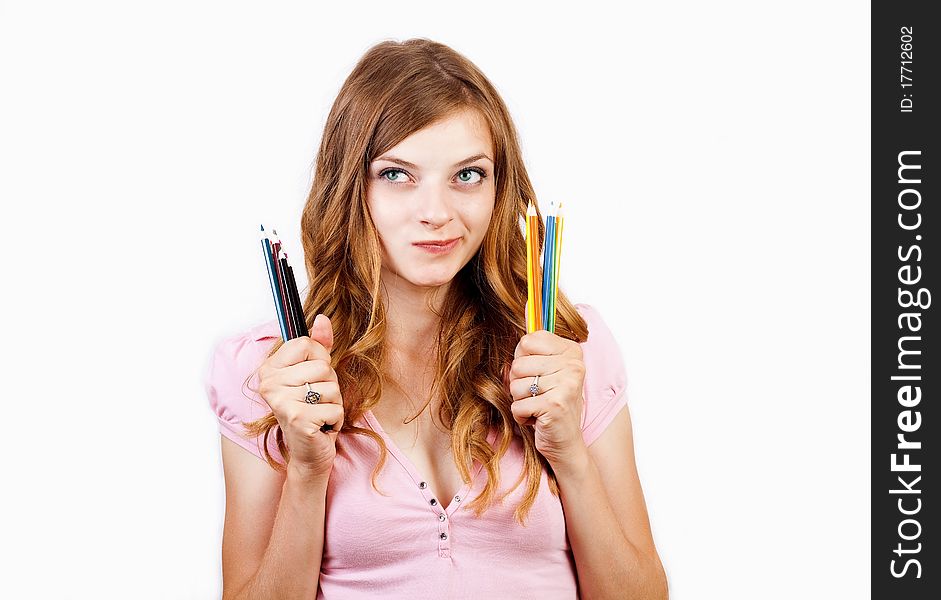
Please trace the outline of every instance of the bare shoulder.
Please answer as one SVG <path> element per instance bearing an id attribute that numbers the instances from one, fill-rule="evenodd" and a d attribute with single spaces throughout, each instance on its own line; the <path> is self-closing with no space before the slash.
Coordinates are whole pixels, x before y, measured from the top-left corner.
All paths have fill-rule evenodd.
<path id="1" fill-rule="evenodd" d="M 225 516 L 222 549 L 222 560 L 224 592 L 230 593 L 242 587 L 258 568 L 270 538 L 286 475 L 272 469 L 265 461 L 221 435 L 221 449 L 225 482 Z"/>

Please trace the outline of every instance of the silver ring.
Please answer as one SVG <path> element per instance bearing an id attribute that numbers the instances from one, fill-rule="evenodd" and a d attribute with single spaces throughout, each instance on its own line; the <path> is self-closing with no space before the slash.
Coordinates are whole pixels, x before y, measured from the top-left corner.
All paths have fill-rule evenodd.
<path id="1" fill-rule="evenodd" d="M 529 390 L 532 397 L 536 396 L 541 392 L 538 385 L 539 375 L 536 375 L 532 384 L 530 385 Z"/>
<path id="2" fill-rule="evenodd" d="M 306 383 L 307 391 L 305 401 L 310 404 L 316 404 L 320 402 L 321 398 L 321 394 L 316 391 L 311 389 L 310 383 Z"/>

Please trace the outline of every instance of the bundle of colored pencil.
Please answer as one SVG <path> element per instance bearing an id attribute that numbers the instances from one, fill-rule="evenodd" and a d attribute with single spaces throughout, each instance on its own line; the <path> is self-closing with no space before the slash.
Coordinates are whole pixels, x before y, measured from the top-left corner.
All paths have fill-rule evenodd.
<path id="1" fill-rule="evenodd" d="M 267 235 L 262 224 L 261 229 L 261 241 L 270 284 L 283 341 L 309 335 L 292 268 L 289 264 L 287 254 L 282 251 L 281 242 L 276 230 L 272 230 L 273 238 Z"/>
<path id="2" fill-rule="evenodd" d="M 538 329 L 545 329 L 554 333 L 556 321 L 556 300 L 558 288 L 563 222 L 560 202 L 558 208 L 552 203 L 546 221 L 546 233 L 541 268 L 539 262 L 538 216 L 534 206 L 530 200 L 527 211 L 526 226 L 527 268 L 527 332 L 532 332 Z"/>

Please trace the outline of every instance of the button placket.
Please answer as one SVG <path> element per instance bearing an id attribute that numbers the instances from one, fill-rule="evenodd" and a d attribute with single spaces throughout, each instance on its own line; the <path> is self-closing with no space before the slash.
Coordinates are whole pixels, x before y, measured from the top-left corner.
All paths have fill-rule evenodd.
<path id="1" fill-rule="evenodd" d="M 450 520 L 448 517 L 451 512 L 457 510 L 462 500 L 462 496 L 459 494 L 453 497 L 446 511 L 443 511 L 438 514 L 439 524 L 439 557 L 446 558 L 450 558 Z M 436 500 L 432 498 L 431 503 L 433 506 L 438 504 Z"/>
<path id="2" fill-rule="evenodd" d="M 438 515 L 438 545 L 439 557 L 444 558 L 450 558 L 450 531 L 449 522 L 446 518 L 443 512 Z"/>
<path id="3" fill-rule="evenodd" d="M 431 506 L 439 508 L 439 512 L 437 512 L 438 528 L 438 539 L 439 558 L 450 558 L 450 524 L 447 519 L 445 512 L 440 509 L 438 502 L 436 498 L 431 498 L 429 502 Z"/>
<path id="4" fill-rule="evenodd" d="M 450 558 L 450 526 L 449 521 L 445 512 L 436 498 L 431 495 L 427 481 L 421 481 L 417 483 L 421 494 L 428 504 L 434 511 L 435 517 L 438 523 L 437 532 L 439 557 L 444 558 Z"/>

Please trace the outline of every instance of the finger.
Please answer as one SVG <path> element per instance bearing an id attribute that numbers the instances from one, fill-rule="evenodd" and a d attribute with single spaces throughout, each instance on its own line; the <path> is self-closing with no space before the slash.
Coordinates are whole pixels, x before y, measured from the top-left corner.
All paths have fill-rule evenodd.
<path id="1" fill-rule="evenodd" d="M 517 400 L 511 404 L 511 412 L 515 421 L 521 425 L 530 425 L 535 423 L 537 417 L 541 414 L 540 401 L 534 397 L 529 399 Z"/>
<path id="2" fill-rule="evenodd" d="M 300 381 L 293 385 L 287 385 L 275 382 L 270 379 L 265 379 L 259 386 L 259 392 L 262 398 L 275 413 L 283 413 L 291 409 L 295 402 L 301 402 L 306 403 L 307 387 L 305 381 Z M 311 389 L 321 393 L 321 402 L 335 403 L 342 404 L 342 396 L 337 381 L 327 381 L 321 382 L 311 382 Z"/>
<path id="3" fill-rule="evenodd" d="M 319 342 L 314 340 L 307 336 L 304 336 L 288 340 L 270 357 L 269 366 L 275 368 L 282 368 L 300 363 L 307 360 L 312 360 L 319 359 L 329 361 L 330 355 L 326 348 Z"/>
<path id="4" fill-rule="evenodd" d="M 280 385 L 289 386 L 300 386 L 306 383 L 311 383 L 329 381 L 338 381 L 336 373 L 329 362 L 321 359 L 315 359 L 306 361 L 280 369 L 274 372 L 273 381 Z"/>
<path id="5" fill-rule="evenodd" d="M 531 386 L 535 381 L 535 377 L 527 377 L 511 380 L 509 388 L 511 396 L 514 400 L 519 400 L 532 397 Z M 544 394 L 558 386 L 559 379 L 557 374 L 544 376 L 540 375 L 537 384 L 538 389 L 537 396 Z"/>
<path id="6" fill-rule="evenodd" d="M 512 363 L 509 374 L 510 380 L 525 377 L 532 377 L 536 375 L 542 376 L 554 373 L 562 369 L 565 363 L 565 359 L 557 355 L 528 355 L 516 358 Z"/>
<path id="7" fill-rule="evenodd" d="M 553 333 L 543 330 L 537 330 L 521 337 L 514 353 L 514 358 L 530 355 L 546 355 L 559 354 L 563 352 L 565 348 L 565 340 Z"/>
<path id="8" fill-rule="evenodd" d="M 344 409 L 335 403 L 313 405 L 307 404 L 294 408 L 287 416 L 287 422 L 293 427 L 310 432 L 317 430 L 331 429 L 338 432 L 342 426 L 344 415 Z"/>
<path id="9" fill-rule="evenodd" d="M 332 349 L 334 338 L 332 324 L 329 318 L 323 314 L 318 314 L 315 318 L 310 333 L 310 337 L 321 344 L 329 353 Z"/>
<path id="10" fill-rule="evenodd" d="M 320 398 L 317 402 L 307 402 L 307 398 L 308 390 L 306 385 L 302 385 L 294 388 L 287 388 L 290 395 L 293 400 L 307 404 L 323 404 L 327 403 L 343 405 L 342 396 L 338 383 L 333 382 L 310 383 L 310 390 L 319 394 Z"/>
<path id="11" fill-rule="evenodd" d="M 312 405 L 306 401 L 308 391 L 306 385 L 297 386 L 279 386 L 262 397 L 275 413 L 289 413 L 296 409 L 296 403 Z M 329 403 L 343 405 L 342 394 L 338 384 L 334 382 L 319 382 L 310 384 L 310 389 L 320 394 L 320 400 L 312 404 Z"/>

